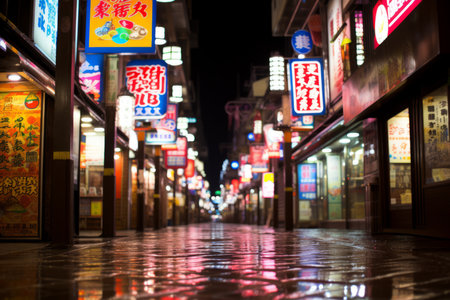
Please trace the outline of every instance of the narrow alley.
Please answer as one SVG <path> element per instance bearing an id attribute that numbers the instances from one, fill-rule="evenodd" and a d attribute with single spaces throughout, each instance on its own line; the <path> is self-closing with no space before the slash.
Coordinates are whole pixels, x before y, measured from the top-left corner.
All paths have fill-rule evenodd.
<path id="1" fill-rule="evenodd" d="M 331 229 L 299 229 L 289 232 L 258 226 L 215 223 L 205 223 L 186 226 L 171 227 L 158 231 L 147 231 L 143 233 L 121 232 L 115 239 L 85 238 L 76 240 L 74 247 L 66 249 L 55 249 L 46 244 L 16 243 L 4 244 L 0 253 L 0 269 L 7 270 L 0 273 L 0 299 L 191 299 L 236 299 L 243 298 L 266 299 L 333 298 L 345 299 L 358 298 L 442 299 L 450 296 L 450 241 L 402 235 L 380 235 L 370 236 L 362 231 Z"/>

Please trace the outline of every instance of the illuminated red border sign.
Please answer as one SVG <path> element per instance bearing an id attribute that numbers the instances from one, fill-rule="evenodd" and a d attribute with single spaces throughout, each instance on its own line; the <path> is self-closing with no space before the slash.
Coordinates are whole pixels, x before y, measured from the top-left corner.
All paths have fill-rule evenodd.
<path id="1" fill-rule="evenodd" d="M 178 137 L 176 142 L 177 146 L 177 150 L 169 150 L 165 151 L 165 164 L 166 168 L 170 168 L 174 169 L 181 168 L 186 168 L 187 164 L 187 153 L 188 145 L 186 137 Z"/>
<path id="2" fill-rule="evenodd" d="M 289 61 L 290 79 L 290 87 L 292 111 L 292 116 L 311 115 L 318 115 L 325 114 L 325 109 L 323 73 L 322 60 L 320 59 L 293 59 Z"/>
<path id="3" fill-rule="evenodd" d="M 375 33 L 374 44 L 375 49 L 396 29 L 398 25 L 402 23 L 405 18 L 413 11 L 422 0 L 379 0 L 376 4 L 373 9 L 373 26 Z"/>

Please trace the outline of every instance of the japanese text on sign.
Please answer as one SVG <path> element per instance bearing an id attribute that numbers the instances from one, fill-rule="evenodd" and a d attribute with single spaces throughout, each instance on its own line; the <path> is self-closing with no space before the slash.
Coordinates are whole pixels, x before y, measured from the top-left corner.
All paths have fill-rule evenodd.
<path id="1" fill-rule="evenodd" d="M 306 114 L 325 114 L 325 107 L 323 91 L 323 74 L 321 61 L 317 60 L 311 60 L 292 60 L 290 61 L 292 112 L 292 116 L 298 116 Z"/>
<path id="2" fill-rule="evenodd" d="M 317 173 L 316 164 L 298 164 L 298 174 L 299 190 L 299 200 L 311 200 L 316 198 L 316 181 Z"/>

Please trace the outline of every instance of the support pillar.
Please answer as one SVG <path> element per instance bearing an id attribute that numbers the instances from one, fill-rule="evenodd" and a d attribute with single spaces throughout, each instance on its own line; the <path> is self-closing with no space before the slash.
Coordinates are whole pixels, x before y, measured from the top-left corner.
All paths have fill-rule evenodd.
<path id="1" fill-rule="evenodd" d="M 138 176 L 137 199 L 137 210 L 136 227 L 136 231 L 143 232 L 145 227 L 145 212 L 144 214 L 145 206 L 144 180 L 144 172 L 145 150 L 145 131 L 137 131 L 138 139 L 138 151 L 137 155 L 138 169 Z"/>
<path id="2" fill-rule="evenodd" d="M 273 226 L 274 228 L 278 228 L 279 224 L 279 220 L 278 213 L 279 213 L 278 206 L 278 199 L 279 189 L 278 184 L 279 186 L 278 179 L 278 159 L 276 158 L 272 158 L 271 161 L 272 167 L 272 171 L 274 174 L 274 196 L 272 206 L 272 212 Z"/>
<path id="3" fill-rule="evenodd" d="M 291 161 L 291 131 L 288 129 L 284 131 L 284 143 L 283 148 L 284 154 L 283 158 L 284 162 L 284 182 L 285 204 L 285 229 L 289 231 L 293 230 L 294 226 L 294 213 L 293 190 L 293 179 Z"/>
<path id="4" fill-rule="evenodd" d="M 261 218 L 260 207 L 260 198 L 259 187 L 256 187 L 255 189 L 257 196 L 257 225 L 260 225 Z"/>
<path id="5" fill-rule="evenodd" d="M 172 212 L 172 226 L 176 226 L 176 196 L 177 178 L 177 169 L 174 169 L 174 174 L 173 191 L 173 195 Z"/>
<path id="6" fill-rule="evenodd" d="M 155 172 L 155 184 L 153 198 L 154 204 L 153 208 L 154 225 L 154 229 L 157 230 L 161 228 L 161 220 L 160 222 L 161 214 L 161 208 L 160 187 L 160 162 L 161 150 L 160 146 L 155 146 L 154 151 L 154 162 L 156 171 Z"/>
<path id="7" fill-rule="evenodd" d="M 53 142 L 52 180 L 51 185 L 51 233 L 50 237 L 51 241 L 54 245 L 73 245 L 74 225 L 74 163 L 72 158 L 73 148 L 73 113 L 74 79 L 75 53 L 76 45 L 75 40 L 76 34 L 77 8 L 77 1 L 73 0 L 60 1 L 58 11 L 58 28 L 56 62 L 55 88 Z"/>

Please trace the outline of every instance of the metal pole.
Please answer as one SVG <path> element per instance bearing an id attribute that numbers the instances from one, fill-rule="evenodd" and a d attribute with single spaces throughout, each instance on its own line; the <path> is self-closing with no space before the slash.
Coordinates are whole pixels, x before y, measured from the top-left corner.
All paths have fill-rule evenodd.
<path id="1" fill-rule="evenodd" d="M 53 150 L 51 196 L 51 233 L 50 238 L 52 242 L 57 245 L 63 244 L 68 245 L 73 244 L 74 226 L 74 163 L 72 158 L 73 136 L 73 110 L 75 53 L 76 45 L 75 40 L 77 13 L 77 1 L 73 0 L 60 1 L 58 11 L 58 28 L 56 62 L 56 79 L 54 109 L 53 132 Z"/>
<path id="2" fill-rule="evenodd" d="M 116 138 L 117 132 L 115 124 L 116 112 L 116 106 L 107 104 L 105 108 L 106 112 L 106 120 L 104 160 L 103 194 L 102 236 L 107 237 L 115 237 L 115 212 L 116 190 L 115 161 L 114 159 L 116 143 Z"/>
<path id="3" fill-rule="evenodd" d="M 138 139 L 138 151 L 137 155 L 138 167 L 138 177 L 137 200 L 137 212 L 136 227 L 136 231 L 143 232 L 145 227 L 144 222 L 145 195 L 144 190 L 145 185 L 144 178 L 144 172 L 145 150 L 145 131 L 137 131 Z"/>
<path id="4" fill-rule="evenodd" d="M 172 226 L 176 226 L 176 195 L 177 177 L 177 169 L 174 169 L 174 174 L 173 191 L 173 195 L 172 212 Z"/>
<path id="5" fill-rule="evenodd" d="M 279 189 L 278 184 L 279 186 L 278 177 L 278 164 L 279 162 L 277 158 L 272 158 L 271 162 L 272 164 L 272 171 L 274 174 L 274 194 L 272 211 L 273 225 L 274 228 L 278 228 L 279 224 L 279 220 L 278 215 L 279 211 L 278 210 L 278 197 Z"/>
<path id="6" fill-rule="evenodd" d="M 288 129 L 284 131 L 284 149 L 283 147 L 284 155 L 284 181 L 285 203 L 285 229 L 289 231 L 293 230 L 294 226 L 294 222 L 293 213 L 294 209 L 293 202 L 293 180 L 291 162 L 291 131 Z"/>
<path id="7" fill-rule="evenodd" d="M 155 146 L 154 151 L 154 162 L 156 171 L 155 172 L 155 184 L 153 197 L 154 203 L 154 208 L 153 212 L 154 220 L 154 229 L 157 230 L 161 228 L 160 219 L 160 201 L 161 203 L 160 194 L 160 162 L 161 150 L 160 146 Z"/>
<path id="8" fill-rule="evenodd" d="M 185 225 L 188 225 L 189 223 L 189 204 L 190 206 L 189 190 L 187 180 L 186 176 L 185 179 Z"/>

